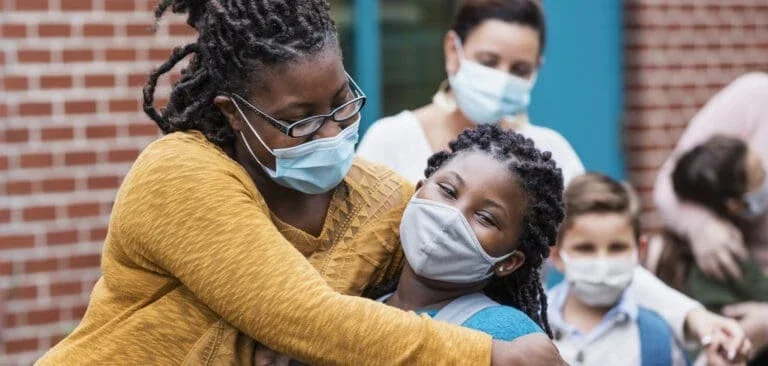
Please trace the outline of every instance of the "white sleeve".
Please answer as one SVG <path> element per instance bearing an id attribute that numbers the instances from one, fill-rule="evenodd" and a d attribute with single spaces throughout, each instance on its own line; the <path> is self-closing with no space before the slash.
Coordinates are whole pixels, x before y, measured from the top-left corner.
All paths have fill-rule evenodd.
<path id="1" fill-rule="evenodd" d="M 682 342 L 685 338 L 684 330 L 685 320 L 690 311 L 703 307 L 700 303 L 669 287 L 647 270 L 641 266 L 637 266 L 632 283 L 627 290 L 638 303 L 638 305 L 652 310 L 658 313 L 670 326 L 674 332 L 676 338 Z"/>

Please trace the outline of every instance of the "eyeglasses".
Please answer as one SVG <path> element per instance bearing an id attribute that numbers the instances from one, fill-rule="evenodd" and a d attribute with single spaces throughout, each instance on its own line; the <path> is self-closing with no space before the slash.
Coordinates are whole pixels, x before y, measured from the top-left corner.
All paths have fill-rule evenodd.
<path id="1" fill-rule="evenodd" d="M 334 109 L 328 114 L 317 115 L 302 119 L 292 123 L 283 122 L 270 116 L 251 104 L 244 98 L 236 94 L 232 94 L 284 134 L 294 138 L 306 137 L 316 132 L 329 118 L 338 123 L 344 122 L 355 116 L 361 111 L 366 101 L 366 97 L 364 93 L 350 76 L 346 74 L 349 85 L 355 97 L 351 100 Z"/>

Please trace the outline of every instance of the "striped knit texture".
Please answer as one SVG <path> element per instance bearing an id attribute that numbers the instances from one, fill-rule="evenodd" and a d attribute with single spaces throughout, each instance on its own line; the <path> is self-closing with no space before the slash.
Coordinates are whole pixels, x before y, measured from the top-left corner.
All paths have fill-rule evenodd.
<path id="1" fill-rule="evenodd" d="M 400 217 L 414 188 L 385 168 L 357 160 L 341 188 L 336 191 L 321 236 L 314 238 L 272 218 L 268 207 L 244 169 L 198 133 L 173 133 L 152 144 L 143 152 L 120 188 L 111 219 L 102 261 L 103 276 L 95 286 L 86 315 L 79 327 L 38 361 L 39 365 L 86 364 L 249 364 L 254 339 L 279 352 L 293 355 L 297 359 L 313 365 L 412 364 L 490 364 L 490 337 L 479 332 L 444 324 L 355 296 L 370 283 L 396 271 L 403 261 L 397 237 Z"/>

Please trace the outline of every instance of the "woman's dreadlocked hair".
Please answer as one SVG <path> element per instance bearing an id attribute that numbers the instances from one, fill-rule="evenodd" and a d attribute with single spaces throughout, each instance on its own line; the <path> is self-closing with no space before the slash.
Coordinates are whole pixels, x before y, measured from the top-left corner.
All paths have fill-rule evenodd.
<path id="1" fill-rule="evenodd" d="M 231 146 L 234 140 L 234 133 L 225 117 L 213 103 L 213 99 L 222 92 L 249 95 L 247 85 L 257 81 L 257 70 L 261 67 L 277 64 L 320 51 L 328 44 L 336 44 L 336 29 L 329 12 L 330 7 L 327 0 L 161 0 L 155 11 L 155 16 L 158 21 L 169 7 L 175 13 L 184 13 L 188 14 L 187 23 L 197 31 L 198 37 L 195 42 L 174 49 L 169 59 L 152 72 L 144 89 L 144 111 L 166 133 L 188 130 L 198 130 L 210 141 L 222 147 Z M 161 113 L 154 108 L 154 94 L 159 77 L 170 70 L 179 62 L 189 55 L 193 55 L 189 65 L 182 72 L 181 79 L 174 84 L 168 105 Z"/>
<path id="2" fill-rule="evenodd" d="M 502 277 L 494 276 L 484 289 L 485 294 L 496 302 L 518 308 L 535 321 L 552 337 L 547 315 L 547 299 L 540 280 L 539 269 L 543 262 L 549 255 L 549 247 L 556 244 L 559 226 L 564 218 L 563 198 L 563 179 L 561 171 L 552 159 L 550 153 L 538 151 L 531 140 L 511 131 L 506 131 L 494 126 L 481 126 L 474 129 L 466 130 L 449 144 L 450 151 L 438 152 L 429 159 L 425 174 L 428 178 L 456 156 L 464 152 L 480 151 L 488 154 L 497 160 L 505 163 L 527 195 L 527 207 L 522 223 L 522 230 L 517 243 L 517 249 L 525 254 L 525 264 L 508 276 Z"/>

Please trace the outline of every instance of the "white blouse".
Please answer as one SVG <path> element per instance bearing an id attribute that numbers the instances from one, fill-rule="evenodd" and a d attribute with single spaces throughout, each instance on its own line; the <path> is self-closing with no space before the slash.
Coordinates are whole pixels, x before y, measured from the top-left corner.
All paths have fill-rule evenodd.
<path id="1" fill-rule="evenodd" d="M 404 111 L 396 115 L 381 119 L 371 126 L 359 146 L 357 154 L 370 161 L 377 162 L 389 167 L 413 182 L 423 179 L 428 159 L 433 153 L 429 142 L 416 116 L 410 111 Z M 514 131 L 532 140 L 538 149 L 551 152 L 554 160 L 562 170 L 565 186 L 573 178 L 584 173 L 585 169 L 577 154 L 565 138 L 557 132 L 551 129 L 522 122 Z"/>

